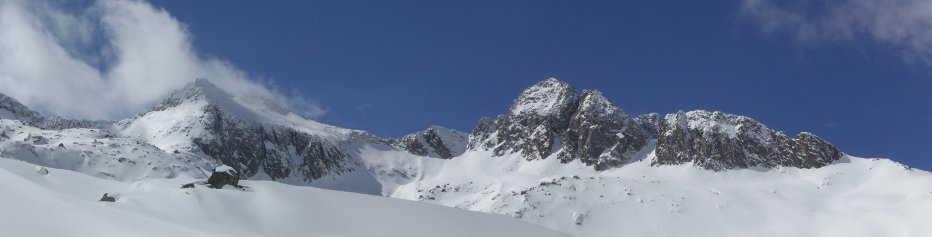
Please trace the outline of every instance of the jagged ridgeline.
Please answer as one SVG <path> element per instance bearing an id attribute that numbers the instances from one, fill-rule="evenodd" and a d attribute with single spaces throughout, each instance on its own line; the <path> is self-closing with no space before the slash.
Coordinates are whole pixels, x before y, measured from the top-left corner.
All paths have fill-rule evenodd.
<path id="1" fill-rule="evenodd" d="M 384 139 L 359 130 L 352 130 L 319 123 L 294 114 L 265 99 L 229 94 L 207 80 L 199 79 L 172 94 L 150 111 L 119 121 L 87 121 L 43 116 L 5 95 L 0 96 L 0 155 L 53 167 L 77 170 L 94 175 L 119 179 L 133 179 L 151 177 L 203 177 L 216 165 L 229 165 L 247 178 L 269 179 L 304 185 L 324 177 L 355 173 L 373 182 L 379 172 L 407 174 L 412 172 L 370 170 L 379 167 L 385 154 L 409 154 L 405 159 L 416 164 L 414 156 L 452 159 L 472 151 L 489 151 L 492 156 L 518 155 L 528 160 L 557 159 L 563 162 L 579 161 L 600 171 L 622 166 L 653 153 L 652 165 L 668 165 L 691 163 L 710 170 L 780 166 L 815 168 L 829 164 L 844 156 L 841 151 L 815 135 L 804 133 L 791 137 L 773 130 L 747 117 L 704 111 L 681 112 L 667 115 L 649 114 L 633 117 L 614 105 L 599 91 L 589 90 L 578 92 L 570 85 L 555 79 L 548 79 L 526 89 L 512 104 L 508 112 L 494 119 L 482 118 L 470 134 L 436 126 L 395 139 Z"/>
<path id="2" fill-rule="evenodd" d="M 806 168 L 822 167 L 839 159 L 844 155 L 840 150 L 817 136 L 805 132 L 791 138 L 782 132 L 775 131 L 750 118 L 718 112 L 700 111 L 680 112 L 663 116 L 652 114 L 631 117 L 615 106 L 599 91 L 585 90 L 579 93 L 569 84 L 555 79 L 547 79 L 525 90 L 512 104 L 508 112 L 494 119 L 482 118 L 470 134 L 469 149 L 491 150 L 495 156 L 503 156 L 510 153 L 519 153 L 529 160 L 555 158 L 565 162 L 578 160 L 600 171 L 623 165 L 654 149 L 655 155 L 652 165 L 671 165 L 691 162 L 706 169 L 717 170 L 754 167 L 767 167 L 784 166 Z"/>

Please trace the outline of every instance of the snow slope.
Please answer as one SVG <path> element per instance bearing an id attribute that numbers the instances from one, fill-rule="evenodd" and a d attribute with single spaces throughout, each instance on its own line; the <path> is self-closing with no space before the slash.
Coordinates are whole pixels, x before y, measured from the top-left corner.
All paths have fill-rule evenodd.
<path id="1" fill-rule="evenodd" d="M 120 180 L 137 180 L 147 178 L 172 178 L 176 177 L 197 178 L 206 177 L 212 168 L 220 164 L 216 161 L 200 157 L 194 154 L 166 152 L 150 144 L 127 138 L 116 137 L 106 130 L 90 128 L 77 128 L 56 130 L 33 127 L 21 121 L 5 119 L 0 119 L 0 156 L 20 160 L 39 165 L 55 168 L 72 170 L 98 177 Z"/>
<path id="2" fill-rule="evenodd" d="M 51 169 L 44 175 L 33 165 L 19 161 L 2 158 L 0 164 L 0 188 L 3 192 L 0 209 L 0 235 L 7 236 L 216 236 L 487 236 L 564 236 L 566 235 L 502 216 L 463 211 L 450 208 L 373 196 L 289 185 L 265 181 L 242 181 L 250 190 L 244 191 L 231 188 L 218 190 L 201 187 L 180 190 L 180 185 L 193 180 L 187 179 L 149 179 L 133 182 L 122 182 L 98 178 L 67 170 Z M 104 192 L 116 197 L 116 202 L 98 202 Z"/>
<path id="3" fill-rule="evenodd" d="M 654 154 L 643 154 L 640 161 L 613 170 L 598 172 L 578 161 L 563 164 L 553 157 L 547 159 L 528 161 L 522 157 L 493 157 L 487 152 L 469 152 L 464 155 L 442 163 L 431 163 L 422 167 L 414 181 L 386 192 L 392 197 L 421 201 L 481 212 L 502 214 L 581 237 L 630 235 L 637 236 L 928 236 L 932 230 L 932 176 L 929 172 L 911 169 L 889 160 L 848 157 L 834 164 L 818 169 L 781 168 L 728 170 L 719 172 L 702 169 L 691 164 L 670 166 L 649 166 Z"/>

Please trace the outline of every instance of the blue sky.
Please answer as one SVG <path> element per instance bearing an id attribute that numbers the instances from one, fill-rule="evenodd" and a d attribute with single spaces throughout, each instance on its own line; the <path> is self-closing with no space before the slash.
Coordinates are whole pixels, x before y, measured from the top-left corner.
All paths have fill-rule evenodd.
<path id="1" fill-rule="evenodd" d="M 759 0 L 696 1 L 353 1 L 154 1 L 150 4 L 167 12 L 154 11 L 146 3 L 130 1 L 108 1 L 84 11 L 33 13 L 34 19 L 3 11 L 3 23 L 14 26 L 0 29 L 0 35 L 24 35 L 46 40 L 32 40 L 30 55 L 57 55 L 56 46 L 71 54 L 53 62 L 64 77 L 87 77 L 55 94 L 80 93 L 70 97 L 77 103 L 91 91 L 129 91 L 132 95 L 104 93 L 114 111 L 67 110 L 75 107 L 59 98 L 43 98 L 23 89 L 1 90 L 40 110 L 87 117 L 128 116 L 150 105 L 190 75 L 184 65 L 197 64 L 197 75 L 206 74 L 236 90 L 304 97 L 298 100 L 280 99 L 293 107 L 324 108 L 311 114 L 324 123 L 366 130 L 382 136 L 399 136 L 436 124 L 468 132 L 479 118 L 503 114 L 522 89 L 553 76 L 582 89 L 598 89 L 629 114 L 705 109 L 749 116 L 773 128 L 793 134 L 806 130 L 822 136 L 849 154 L 865 157 L 889 157 L 914 167 L 932 170 L 932 32 L 932 13 L 909 10 L 932 6 L 928 1 L 906 0 L 889 4 L 882 0 L 846 1 L 781 1 Z M 34 75 L 8 68 L 0 61 L 0 69 L 9 74 L 36 78 L 32 87 L 49 91 L 48 74 Z M 46 5 L 12 1 L 3 5 L 22 5 L 25 13 Z M 95 14 L 103 27 L 81 20 Z M 265 78 L 273 88 L 251 82 L 256 78 Z M 85 8 L 84 0 L 61 8 Z M 13 47 L 0 50 L 27 49 L 20 41 Z M 34 20 L 43 24 L 17 24 Z M 142 92 L 153 92 L 127 101 Z M 153 84 L 153 79 L 171 82 Z"/>
<path id="2" fill-rule="evenodd" d="M 437 124 L 469 132 L 479 117 L 501 115 L 523 88 L 549 77 L 556 77 L 582 89 L 598 89 L 630 114 L 700 109 L 717 110 L 749 116 L 775 129 L 789 132 L 810 131 L 825 138 L 852 155 L 871 157 L 888 157 L 929 170 L 932 166 L 932 86 L 927 65 L 905 57 L 891 46 L 870 37 L 832 40 L 804 40 L 793 32 L 772 32 L 761 28 L 761 23 L 743 14 L 737 1 L 331 1 L 304 1 L 300 4 L 257 4 L 247 1 L 217 3 L 206 1 L 154 1 L 188 26 L 200 51 L 229 60 L 250 73 L 272 79 L 279 87 L 295 89 L 319 102 L 328 112 L 317 120 L 388 136 L 397 136 Z"/>

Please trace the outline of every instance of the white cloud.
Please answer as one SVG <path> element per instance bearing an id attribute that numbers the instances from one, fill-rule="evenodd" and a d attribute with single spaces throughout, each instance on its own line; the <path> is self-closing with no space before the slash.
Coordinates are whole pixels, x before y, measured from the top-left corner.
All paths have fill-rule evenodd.
<path id="1" fill-rule="evenodd" d="M 795 0 L 784 1 L 776 0 L 741 0 L 740 11 L 741 15 L 760 25 L 761 29 L 768 34 L 788 33 L 799 43 L 803 44 L 840 41 L 854 41 L 858 44 L 867 43 L 876 44 L 890 49 L 907 61 L 932 65 L 932 0 L 849 0 L 827 1 Z"/>
<path id="2" fill-rule="evenodd" d="M 207 78 L 230 93 L 264 97 L 311 117 L 319 116 L 326 112 L 313 100 L 305 99 L 295 93 L 287 95 L 278 91 L 265 80 L 255 78 L 230 63 L 220 59 L 201 56 L 192 45 L 192 38 L 184 25 L 164 10 L 156 8 L 147 2 L 135 0 L 99 0 L 83 7 L 65 6 L 51 2 L 28 0 L 0 0 L 0 91 L 30 106 L 46 112 L 72 117 L 98 119 L 120 118 L 144 111 L 176 89 L 199 77 Z"/>

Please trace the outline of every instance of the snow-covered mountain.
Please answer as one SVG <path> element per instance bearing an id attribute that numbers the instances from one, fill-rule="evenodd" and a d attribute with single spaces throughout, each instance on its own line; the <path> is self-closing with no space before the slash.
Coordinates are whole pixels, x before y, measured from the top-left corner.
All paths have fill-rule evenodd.
<path id="1" fill-rule="evenodd" d="M 417 179 L 388 192 L 391 197 L 428 202 L 470 210 L 507 215 L 577 236 L 786 236 L 924 236 L 932 232 L 924 222 L 932 217 L 932 173 L 911 169 L 886 159 L 866 159 L 850 156 L 812 133 L 801 133 L 791 138 L 747 117 L 707 111 L 679 112 L 667 115 L 649 114 L 633 117 L 627 115 L 597 91 L 576 92 L 572 85 L 550 78 L 527 89 L 515 100 L 507 113 L 494 119 L 480 119 L 470 136 L 469 148 L 463 155 L 444 162 L 420 163 Z"/>
<path id="2" fill-rule="evenodd" d="M 56 168 L 70 169 L 101 177 L 123 180 L 135 180 L 147 178 L 205 177 L 213 167 L 223 164 L 233 167 L 246 178 L 278 181 L 290 184 L 306 185 L 371 194 L 382 194 L 382 184 L 368 167 L 372 163 L 382 166 L 381 161 L 367 162 L 382 157 L 381 153 L 402 154 L 406 157 L 422 156 L 445 157 L 461 154 L 465 148 L 465 135 L 461 132 L 436 126 L 422 132 L 394 140 L 380 138 L 363 131 L 347 129 L 323 124 L 301 117 L 263 99 L 228 94 L 206 79 L 198 79 L 170 95 L 151 110 L 135 117 L 118 121 L 88 121 L 63 119 L 56 116 L 45 117 L 9 97 L 0 96 L 0 132 L 7 134 L 0 142 L 0 155 Z"/>
<path id="3" fill-rule="evenodd" d="M 335 127 L 308 120 L 263 101 L 229 95 L 205 79 L 199 79 L 174 93 L 153 109 L 134 118 L 116 122 L 114 128 L 120 136 L 144 141 L 163 150 L 178 153 L 191 154 L 231 166 L 248 178 L 287 181 L 291 183 L 308 183 L 326 176 L 338 177 L 343 174 L 355 171 L 360 165 L 341 147 L 344 143 L 359 140 L 379 140 L 363 132 Z"/>
<path id="4" fill-rule="evenodd" d="M 816 135 L 804 132 L 791 137 L 744 116 L 702 110 L 667 114 L 628 115 L 597 90 L 579 90 L 557 79 L 547 79 L 523 91 L 505 113 L 495 118 L 481 118 L 470 134 L 436 126 L 395 139 L 385 139 L 366 132 L 327 125 L 301 117 L 263 99 L 227 93 L 202 78 L 177 91 L 149 111 L 121 121 L 87 121 L 40 115 L 13 99 L 0 94 L 0 157 L 20 160 L 39 165 L 73 171 L 121 182 L 151 182 L 155 178 L 174 178 L 166 182 L 205 178 L 215 166 L 228 165 L 250 180 L 266 180 L 406 199 L 513 217 L 576 236 L 616 236 L 624 233 L 639 236 L 697 236 L 770 235 L 823 236 L 827 235 L 866 236 L 889 235 L 911 236 L 932 231 L 921 223 L 932 209 L 932 174 L 907 168 L 890 160 L 858 158 L 847 154 Z"/>

